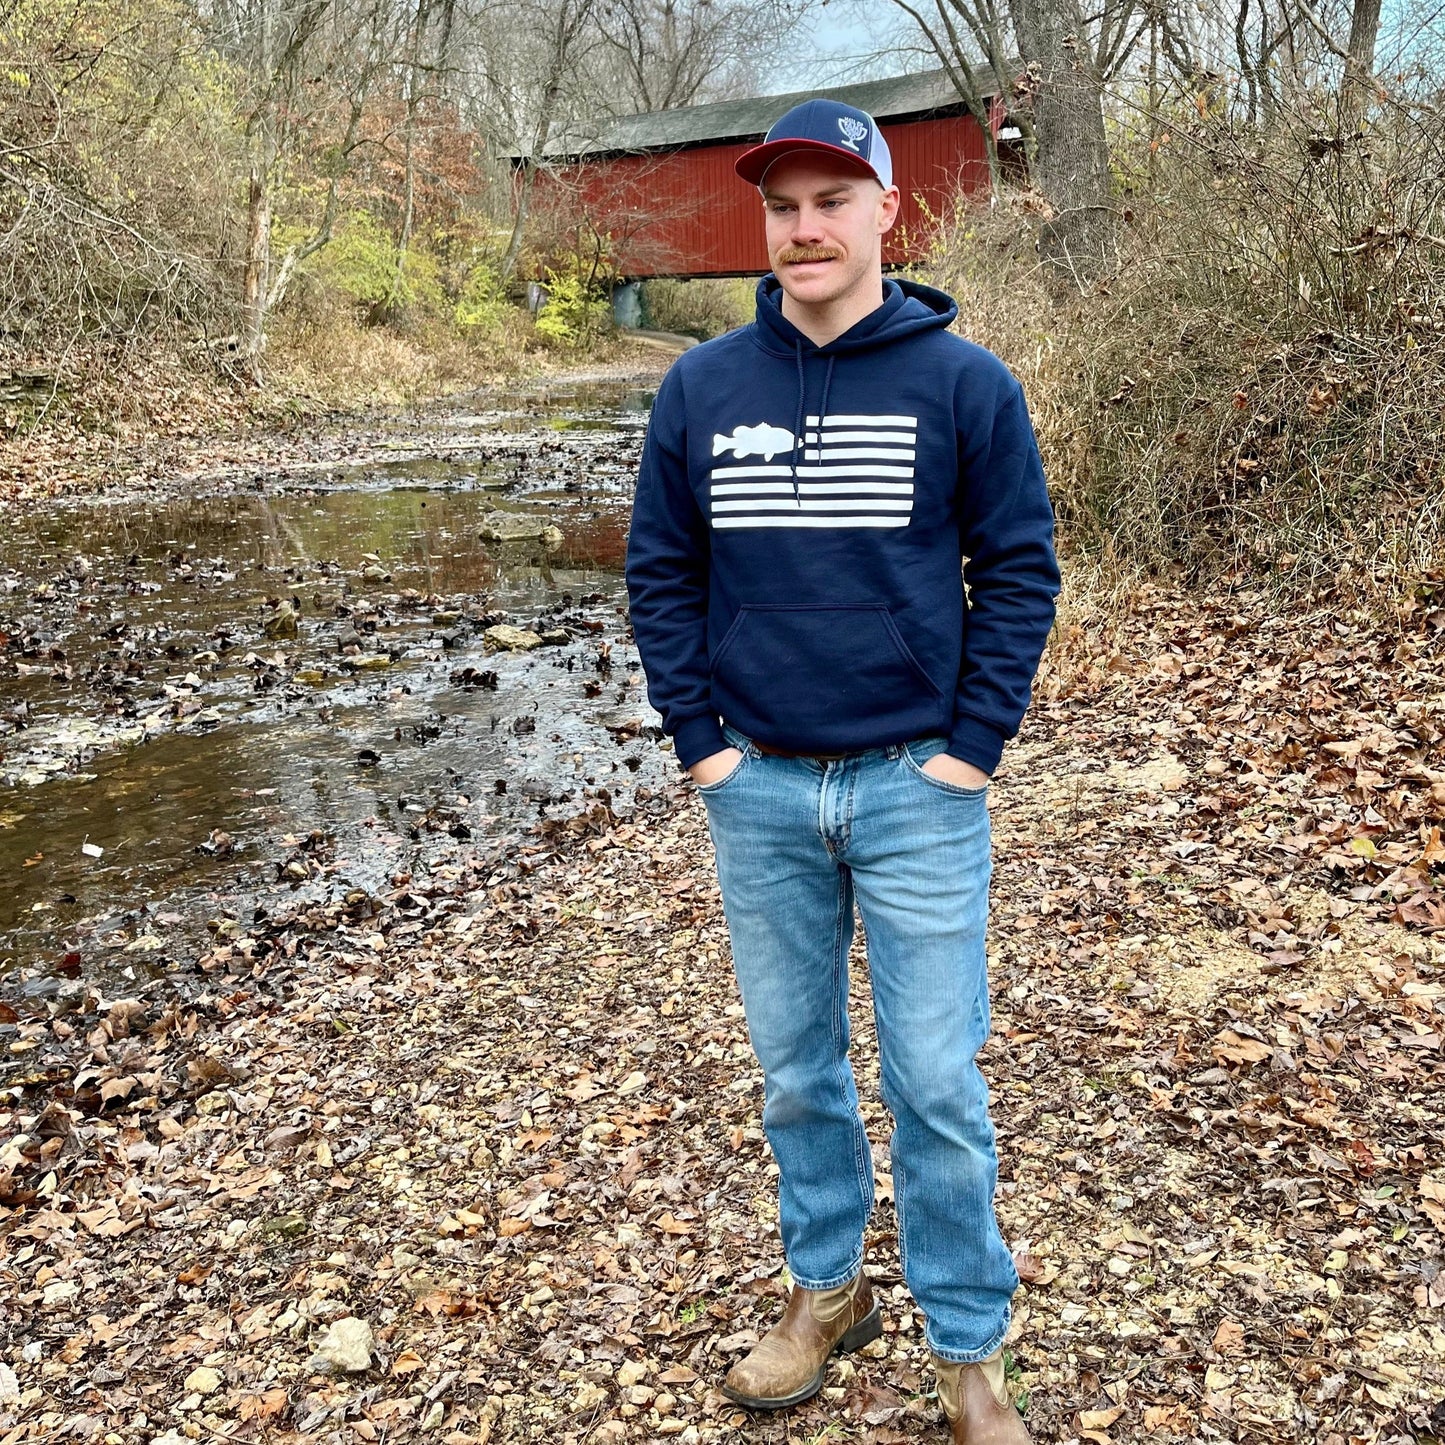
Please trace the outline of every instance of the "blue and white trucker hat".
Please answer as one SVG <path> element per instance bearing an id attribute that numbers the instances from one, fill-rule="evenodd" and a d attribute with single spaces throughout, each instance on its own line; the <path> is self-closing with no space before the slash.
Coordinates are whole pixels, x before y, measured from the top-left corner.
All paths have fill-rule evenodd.
<path id="1" fill-rule="evenodd" d="M 830 99 L 815 98 L 795 106 L 778 119 L 768 131 L 762 143 L 746 151 L 734 164 L 737 175 L 759 187 L 767 170 L 781 156 L 799 151 L 819 152 L 854 162 L 861 171 L 875 177 L 886 190 L 893 184 L 890 151 L 871 114 Z"/>

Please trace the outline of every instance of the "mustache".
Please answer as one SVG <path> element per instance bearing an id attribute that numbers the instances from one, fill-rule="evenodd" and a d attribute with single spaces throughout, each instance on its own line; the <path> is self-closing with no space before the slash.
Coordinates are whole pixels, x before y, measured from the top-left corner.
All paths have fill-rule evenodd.
<path id="1" fill-rule="evenodd" d="M 777 256 L 778 264 L 784 264 L 841 259 L 843 253 L 835 248 L 823 246 L 791 246 L 783 249 Z"/>

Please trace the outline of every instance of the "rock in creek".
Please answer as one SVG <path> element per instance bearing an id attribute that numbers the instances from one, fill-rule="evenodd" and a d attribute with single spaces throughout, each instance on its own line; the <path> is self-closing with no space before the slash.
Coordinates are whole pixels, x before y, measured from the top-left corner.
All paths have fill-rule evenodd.
<path id="1" fill-rule="evenodd" d="M 544 645 L 544 638 L 534 631 L 507 624 L 498 624 L 486 629 L 483 635 L 484 644 L 494 648 L 517 651 L 530 650 Z"/>
<path id="2" fill-rule="evenodd" d="M 560 545 L 563 539 L 562 531 L 545 517 L 516 512 L 494 511 L 482 518 L 479 528 L 479 537 L 485 541 L 540 540 L 549 547 Z"/>
<path id="3" fill-rule="evenodd" d="M 263 624 L 265 635 L 270 639 L 295 638 L 298 634 L 299 605 L 295 597 L 287 599 L 272 600 L 272 609 L 264 619 Z"/>

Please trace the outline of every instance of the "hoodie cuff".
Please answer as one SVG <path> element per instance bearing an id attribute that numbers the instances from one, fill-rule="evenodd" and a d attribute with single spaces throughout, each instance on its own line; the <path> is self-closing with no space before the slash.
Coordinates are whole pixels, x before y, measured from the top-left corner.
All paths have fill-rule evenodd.
<path id="1" fill-rule="evenodd" d="M 966 715 L 960 715 L 955 720 L 949 736 L 947 751 L 950 755 L 968 763 L 991 775 L 996 771 L 1000 761 L 1005 741 L 1004 735 L 986 723 Z"/>
<path id="2" fill-rule="evenodd" d="M 685 768 L 690 768 L 694 763 L 719 752 L 729 746 L 723 736 L 717 716 L 704 716 L 689 719 L 678 727 L 674 735 L 674 749 L 679 762 Z"/>

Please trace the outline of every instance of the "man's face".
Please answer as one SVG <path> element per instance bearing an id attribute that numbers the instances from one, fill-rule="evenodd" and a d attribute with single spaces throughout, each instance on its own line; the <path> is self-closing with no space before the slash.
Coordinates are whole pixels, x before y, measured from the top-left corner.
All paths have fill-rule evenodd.
<path id="1" fill-rule="evenodd" d="M 900 195 L 896 186 L 885 190 L 876 179 L 823 154 L 802 152 L 783 156 L 770 167 L 763 181 L 767 246 L 770 264 L 785 293 L 798 305 L 825 307 L 879 284 L 882 235 L 894 224 Z"/>

